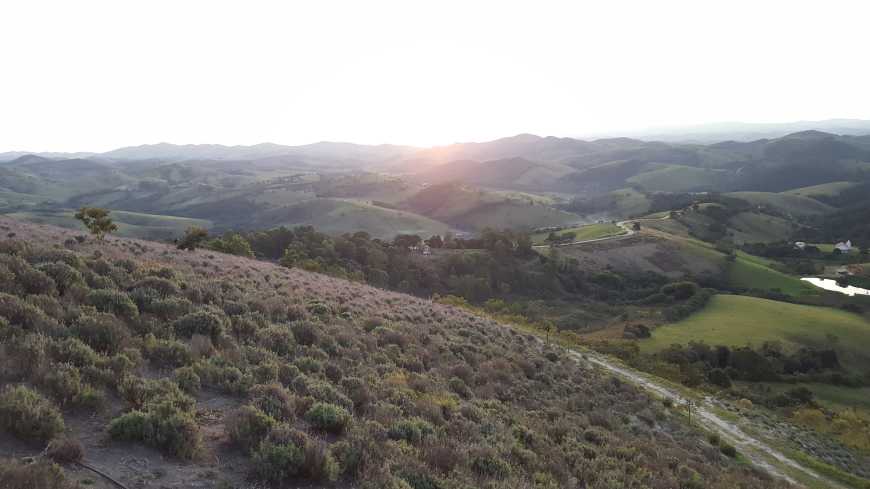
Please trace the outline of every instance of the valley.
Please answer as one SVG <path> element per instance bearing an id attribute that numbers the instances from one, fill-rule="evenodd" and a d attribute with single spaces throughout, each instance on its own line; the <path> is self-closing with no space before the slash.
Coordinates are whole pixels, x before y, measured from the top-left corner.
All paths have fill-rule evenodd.
<path id="1" fill-rule="evenodd" d="M 494 141 L 425 148 L 327 143 L 297 147 L 147 146 L 73 157 L 21 155 L 0 162 L 1 272 L 20 285 L 3 290 L 4 345 L 13 353 L 36 347 L 49 369 L 71 359 L 59 343 L 98 355 L 64 368 L 67 393 L 43 370 L 29 374 L 5 365 L 4 385 L 25 385 L 58 406 L 68 434 L 84 444 L 86 462 L 125 484 L 145 480 L 143 487 L 201 485 L 203 466 L 227 486 L 284 477 L 317 485 L 367 483 L 382 487 L 562 487 L 582 479 L 591 487 L 606 487 L 597 473 L 607 464 L 646 467 L 650 474 L 634 480 L 627 468 L 611 472 L 627 484 L 664 480 L 687 487 L 870 487 L 870 407 L 863 401 L 870 381 L 870 297 L 825 289 L 862 290 L 870 285 L 867 216 L 870 175 L 870 142 L 866 138 L 807 131 L 768 140 L 703 144 L 649 142 L 624 138 L 589 141 L 521 135 Z M 170 446 L 118 423 L 155 423 L 160 410 L 193 435 L 194 446 Z M 105 240 L 88 236 L 75 214 L 82 207 L 105 208 L 115 226 Z M 701 450 L 691 465 L 666 468 L 636 433 L 677 450 Z M 121 469 L 108 463 L 133 446 L 145 467 L 168 455 L 163 469 Z M 601 388 L 611 393 L 610 401 L 643 410 L 643 416 L 602 414 Z M 277 456 L 287 450 L 305 454 L 304 470 Z M 97 404 L 100 415 L 85 425 L 77 416 Z M 342 420 L 342 429 L 319 425 L 321 417 Z M 165 406 L 137 398 L 139 391 L 153 393 Z M 459 441 L 458 432 L 480 429 L 472 441 Z M 32 442 L 0 446 L 7 456 Z M 570 426 L 555 423 L 554 412 L 570 417 Z M 47 337 L 47 346 L 31 345 L 37 333 Z M 500 424 L 487 426 L 483 417 L 496 415 Z M 373 449 L 378 459 L 358 459 Z M 171 460 L 190 460 L 196 470 Z M 110 369 L 126 383 L 107 378 Z M 172 379 L 159 386 L 148 379 Z"/>
<path id="2" fill-rule="evenodd" d="M 866 31 L 870 2 L 716 1 L 463 2 L 154 0 L 1 1 L 0 152 L 0 489 L 870 489 L 870 105 Z"/>

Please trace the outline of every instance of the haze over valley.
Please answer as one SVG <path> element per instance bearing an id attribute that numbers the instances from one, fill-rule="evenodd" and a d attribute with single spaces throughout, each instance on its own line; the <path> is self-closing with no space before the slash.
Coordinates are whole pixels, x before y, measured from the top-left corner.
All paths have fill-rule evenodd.
<path id="1" fill-rule="evenodd" d="M 870 489 L 870 102 L 865 26 L 870 4 L 858 1 L 512 1 L 368 2 L 33 0 L 0 3 L 3 74 L 0 78 L 0 489 Z"/>

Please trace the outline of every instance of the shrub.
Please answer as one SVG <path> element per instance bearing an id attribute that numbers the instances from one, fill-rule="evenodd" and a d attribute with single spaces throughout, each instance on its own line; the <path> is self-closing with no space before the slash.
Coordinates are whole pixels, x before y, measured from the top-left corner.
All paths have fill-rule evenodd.
<path id="1" fill-rule="evenodd" d="M 24 386 L 8 387 L 0 395 L 0 427 L 21 439 L 45 441 L 50 439 L 65 429 L 64 421 L 58 409 L 47 399 L 38 393 Z"/>
<path id="2" fill-rule="evenodd" d="M 291 352 L 295 345 L 295 341 L 294 336 L 290 329 L 285 326 L 280 326 L 274 325 L 256 332 L 257 342 L 258 345 L 279 355 L 286 355 Z M 241 336 L 237 332 L 237 336 Z"/>
<path id="3" fill-rule="evenodd" d="M 43 272 L 33 268 L 28 267 L 17 274 L 17 282 L 23 287 L 25 294 L 46 294 L 50 295 L 56 293 L 56 286 L 55 282 L 50 276 Z"/>
<path id="4" fill-rule="evenodd" d="M 693 296 L 698 291 L 698 286 L 692 282 L 676 282 L 667 284 L 661 287 L 660 292 L 666 295 L 671 296 L 676 300 L 685 300 Z"/>
<path id="5" fill-rule="evenodd" d="M 177 285 L 173 282 L 165 278 L 154 276 L 149 276 L 138 281 L 133 284 L 132 289 L 149 289 L 155 291 L 160 298 L 165 298 L 172 296 L 179 295 L 180 291 Z"/>
<path id="6" fill-rule="evenodd" d="M 77 270 L 68 264 L 61 262 L 45 263 L 38 266 L 37 268 L 53 279 L 59 295 L 64 295 L 73 285 L 80 284 L 84 284 L 84 280 L 82 274 Z"/>
<path id="7" fill-rule="evenodd" d="M 192 354 L 197 359 L 211 356 L 215 351 L 214 345 L 210 337 L 199 334 L 192 334 L 189 347 Z"/>
<path id="8" fill-rule="evenodd" d="M 34 463 L 22 463 L 15 461 L 8 461 L 0 460 L 0 480 L 4 489 L 75 489 L 80 487 L 67 479 L 61 467 L 46 460 L 39 460 Z"/>
<path id="9" fill-rule="evenodd" d="M 471 390 L 463 380 L 457 377 L 453 377 L 447 382 L 450 389 L 461 397 L 466 399 L 472 396 L 472 392 Z"/>
<path id="10" fill-rule="evenodd" d="M 274 483 L 279 483 L 289 478 L 298 476 L 301 472 L 305 459 L 303 450 L 294 444 L 290 443 L 279 444 L 271 442 L 262 442 L 252 455 L 252 462 L 254 473 L 261 479 Z"/>
<path id="11" fill-rule="evenodd" d="M 177 318 L 186 314 L 193 308 L 193 304 L 187 299 L 183 297 L 168 297 L 154 300 L 139 308 L 144 312 L 152 314 L 163 319 L 172 319 Z"/>
<path id="12" fill-rule="evenodd" d="M 52 370 L 48 372 L 43 380 L 42 384 L 62 406 L 72 402 L 80 396 L 84 392 L 85 387 L 82 383 L 80 372 L 76 367 L 70 364 L 56 364 Z"/>
<path id="13" fill-rule="evenodd" d="M 108 431 L 112 439 L 130 441 L 138 441 L 143 439 L 145 430 L 145 426 L 147 422 L 147 414 L 141 411 L 134 410 L 124 414 L 112 420 L 109 425 Z"/>
<path id="14" fill-rule="evenodd" d="M 355 377 L 347 377 L 341 380 L 341 385 L 353 403 L 353 408 L 362 412 L 371 401 L 372 397 L 367 385 L 362 379 Z"/>
<path id="15" fill-rule="evenodd" d="M 312 439 L 304 433 L 282 426 L 272 431 L 267 440 L 263 441 L 253 454 L 255 471 L 260 478 L 273 482 L 281 482 L 290 477 L 303 477 L 310 480 L 326 482 L 336 480 L 339 473 L 339 466 L 326 443 L 320 440 Z"/>
<path id="16" fill-rule="evenodd" d="M 177 334 L 188 338 L 196 334 L 208 336 L 213 340 L 217 340 L 223 332 L 223 323 L 220 317 L 213 313 L 208 311 L 196 311 L 185 315 L 173 322 L 173 328 Z"/>
<path id="17" fill-rule="evenodd" d="M 189 347 L 179 341 L 171 340 L 157 340 L 153 336 L 149 336 L 145 341 L 144 350 L 145 356 L 157 366 L 166 367 L 179 367 L 189 365 L 193 362 L 193 357 Z"/>
<path id="18" fill-rule="evenodd" d="M 461 461 L 461 455 L 456 448 L 444 444 L 434 443 L 426 446 L 424 456 L 428 465 L 438 471 L 444 473 L 450 473 Z"/>
<path id="19" fill-rule="evenodd" d="M 28 303 L 16 296 L 4 293 L 0 293 L 0 316 L 5 317 L 12 325 L 18 325 L 27 330 L 44 332 L 49 333 L 58 333 L 60 328 L 55 320 L 47 316 L 42 310 L 35 306 Z"/>
<path id="20" fill-rule="evenodd" d="M 201 380 L 193 368 L 189 366 L 178 368 L 174 371 L 174 378 L 179 387 L 187 393 L 192 394 L 198 392 L 201 388 Z"/>
<path id="21" fill-rule="evenodd" d="M 7 266 L 0 262 L 0 292 L 7 293 L 17 293 L 19 288 L 16 282 L 16 276 Z"/>
<path id="22" fill-rule="evenodd" d="M 284 362 L 279 364 L 278 378 L 281 383 L 285 385 L 290 385 L 300 374 L 301 376 L 301 371 L 295 365 Z"/>
<path id="23" fill-rule="evenodd" d="M 97 289 L 91 291 L 88 295 L 87 302 L 95 307 L 101 312 L 110 313 L 122 318 L 131 319 L 137 317 L 139 312 L 137 306 L 125 292 L 111 289 Z"/>
<path id="24" fill-rule="evenodd" d="M 266 414 L 277 420 L 285 421 L 290 420 L 294 417 L 296 407 L 294 397 L 289 391 L 279 384 L 272 384 L 264 385 L 255 385 L 251 390 L 250 395 L 252 404 Z"/>
<path id="25" fill-rule="evenodd" d="M 112 420 L 109 426 L 109 433 L 114 439 L 143 442 L 148 445 L 159 449 L 169 454 L 185 459 L 191 459 L 199 448 L 201 443 L 199 428 L 194 419 L 190 414 L 180 409 L 171 402 L 163 401 L 149 406 L 148 412 L 132 411 Z"/>
<path id="26" fill-rule="evenodd" d="M 442 489 L 443 486 L 433 477 L 423 471 L 413 471 L 409 469 L 405 469 L 400 472 L 400 477 L 413 489 Z"/>
<path id="27" fill-rule="evenodd" d="M 247 304 L 240 302 L 228 300 L 222 304 L 222 308 L 227 316 L 239 316 L 243 315 L 248 314 L 250 310 Z"/>
<path id="28" fill-rule="evenodd" d="M 116 318 L 109 314 L 97 314 L 93 315 L 84 315 L 79 317 L 72 328 L 73 334 L 97 351 L 110 354 L 118 352 L 128 343 L 130 336 L 127 328 L 120 324 Z"/>
<path id="29" fill-rule="evenodd" d="M 714 368 L 708 372 L 708 379 L 711 384 L 716 385 L 723 388 L 730 388 L 732 384 L 731 380 L 726 371 L 718 368 Z"/>
<path id="30" fill-rule="evenodd" d="M 85 367 L 95 365 L 99 359 L 99 355 L 89 346 L 77 338 L 66 338 L 60 342 L 51 344 L 51 353 L 55 361 L 69 363 L 78 367 Z"/>
<path id="31" fill-rule="evenodd" d="M 726 443 L 722 443 L 720 446 L 720 451 L 725 455 L 729 457 L 734 458 L 737 456 L 737 451 L 735 447 L 731 445 Z"/>
<path id="32" fill-rule="evenodd" d="M 296 342 L 301 345 L 309 346 L 315 344 L 317 340 L 317 332 L 313 325 L 307 322 L 301 322 L 293 325 L 291 329 Z"/>
<path id="33" fill-rule="evenodd" d="M 494 452 L 488 449 L 474 455 L 471 461 L 471 467 L 474 472 L 481 476 L 502 479 L 510 475 L 511 471 L 511 466 Z"/>
<path id="34" fill-rule="evenodd" d="M 196 372 L 200 377 L 203 384 L 217 387 L 229 393 L 238 394 L 246 394 L 248 390 L 254 383 L 252 375 L 248 373 L 244 373 L 236 367 L 226 361 L 226 359 L 220 356 L 214 356 L 205 361 L 200 361 L 193 365 Z"/>
<path id="35" fill-rule="evenodd" d="M 310 438 L 306 440 L 304 447 L 305 463 L 305 475 L 308 479 L 316 481 L 335 481 L 338 477 L 340 468 L 327 444 L 321 440 L 315 440 Z"/>
<path id="36" fill-rule="evenodd" d="M 309 395 L 319 401 L 338 405 L 347 410 L 353 409 L 353 402 L 346 396 L 339 391 L 330 383 L 319 381 L 310 381 L 308 377 L 301 375 L 294 382 L 294 388 L 300 395 Z"/>
<path id="37" fill-rule="evenodd" d="M 307 309 L 310 313 L 321 316 L 328 314 L 330 311 L 329 306 L 319 301 L 312 301 L 307 304 Z"/>
<path id="38" fill-rule="evenodd" d="M 317 402 L 305 413 L 305 419 L 314 429 L 325 432 L 337 434 L 342 433 L 350 421 L 351 417 L 347 410 L 336 405 L 323 402 Z"/>
<path id="39" fill-rule="evenodd" d="M 164 402 L 167 402 L 185 412 L 191 411 L 195 405 L 195 400 L 183 392 L 177 384 L 166 378 L 155 380 L 132 376 L 125 376 L 118 384 L 118 394 L 136 408 L 149 409 L 149 406 Z"/>
<path id="40" fill-rule="evenodd" d="M 147 418 L 148 422 L 145 427 L 144 442 L 173 455 L 186 459 L 192 458 L 199 448 L 201 442 L 199 428 L 192 415 L 179 409 L 170 402 L 162 402 L 151 410 Z"/>
<path id="41" fill-rule="evenodd" d="M 79 462 L 83 459 L 84 453 L 84 449 L 82 445 L 78 440 L 70 438 L 56 438 L 49 443 L 46 449 L 46 456 L 55 462 L 63 464 Z"/>
<path id="42" fill-rule="evenodd" d="M 320 372 L 322 368 L 322 363 L 319 361 L 311 357 L 304 356 L 296 359 L 294 363 L 302 372 L 307 374 Z"/>
<path id="43" fill-rule="evenodd" d="M 431 424 L 422 419 L 416 417 L 410 419 L 402 420 L 395 423 L 388 431 L 388 435 L 391 439 L 398 440 L 404 440 L 412 444 L 418 444 L 422 442 L 424 438 L 432 434 L 434 430 Z"/>
<path id="44" fill-rule="evenodd" d="M 265 384 L 269 384 L 275 382 L 278 377 L 278 371 L 279 369 L 277 363 L 273 361 L 266 361 L 256 366 L 250 371 L 256 383 Z"/>
<path id="45" fill-rule="evenodd" d="M 601 446 L 605 444 L 608 438 L 607 432 L 600 428 L 596 427 L 591 427 L 586 429 L 583 433 L 583 438 L 587 441 L 596 445 Z"/>
<path id="46" fill-rule="evenodd" d="M 272 428 L 276 425 L 276 421 L 259 409 L 253 406 L 245 405 L 232 412 L 228 417 L 225 426 L 226 431 L 230 439 L 241 448 L 248 452 L 252 452 L 269 433 Z"/>

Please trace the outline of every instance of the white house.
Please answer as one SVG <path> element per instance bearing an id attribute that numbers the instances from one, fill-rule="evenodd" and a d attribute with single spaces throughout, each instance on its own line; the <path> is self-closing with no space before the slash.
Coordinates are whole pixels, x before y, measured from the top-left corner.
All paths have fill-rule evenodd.
<path id="1" fill-rule="evenodd" d="M 851 251 L 852 247 L 852 244 L 850 240 L 845 241 L 847 242 L 839 242 L 834 245 L 834 248 L 840 251 L 841 252 L 847 252 Z"/>

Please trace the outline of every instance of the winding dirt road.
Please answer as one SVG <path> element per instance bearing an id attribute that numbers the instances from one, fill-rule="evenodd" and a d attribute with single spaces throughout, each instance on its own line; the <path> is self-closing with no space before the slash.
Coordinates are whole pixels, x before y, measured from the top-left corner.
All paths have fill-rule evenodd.
<path id="1" fill-rule="evenodd" d="M 748 462 L 776 477 L 799 486 L 805 486 L 804 482 L 812 481 L 814 486 L 822 485 L 832 489 L 848 489 L 847 487 L 801 464 L 764 441 L 757 438 L 748 433 L 737 424 L 717 414 L 717 400 L 708 396 L 699 401 L 690 399 L 678 391 L 652 376 L 619 365 L 605 356 L 590 352 L 580 352 L 568 349 L 569 353 L 576 361 L 589 364 L 612 373 L 624 380 L 662 398 L 671 399 L 675 406 L 690 406 L 693 419 L 704 428 L 719 435 L 721 439 L 734 446 Z M 621 234 L 557 244 L 557 247 L 582 245 L 592 243 L 624 239 L 637 234 L 631 225 L 636 222 L 670 220 L 670 214 L 660 218 L 633 219 L 621 221 L 616 224 L 626 232 Z M 551 245 L 535 245 L 534 248 L 547 248 Z"/>
<path id="2" fill-rule="evenodd" d="M 576 241 L 565 243 L 558 243 L 553 246 L 559 247 L 572 246 L 607 241 L 613 241 L 627 238 L 637 233 L 631 225 L 636 222 L 655 221 L 661 221 L 670 219 L 669 215 L 659 218 L 645 218 L 625 220 L 615 223 L 625 231 L 620 234 L 605 236 L 603 237 Z M 544 245 L 533 245 L 533 248 L 550 248 L 550 244 Z"/>
<path id="3" fill-rule="evenodd" d="M 709 431 L 718 433 L 721 438 L 736 447 L 739 451 L 750 463 L 774 476 L 797 485 L 803 485 L 797 478 L 805 480 L 809 479 L 834 489 L 846 489 L 848 488 L 801 464 L 765 442 L 747 433 L 736 424 L 715 413 L 715 399 L 708 396 L 699 402 L 690 400 L 676 390 L 648 375 L 618 365 L 604 356 L 592 353 L 582 353 L 568 349 L 570 355 L 579 362 L 589 363 L 615 374 L 624 380 L 652 393 L 657 396 L 670 399 L 678 406 L 691 405 L 693 419 Z"/>

